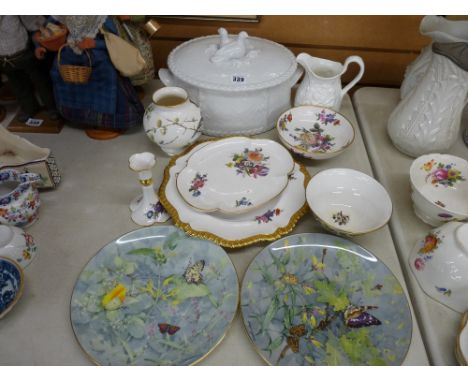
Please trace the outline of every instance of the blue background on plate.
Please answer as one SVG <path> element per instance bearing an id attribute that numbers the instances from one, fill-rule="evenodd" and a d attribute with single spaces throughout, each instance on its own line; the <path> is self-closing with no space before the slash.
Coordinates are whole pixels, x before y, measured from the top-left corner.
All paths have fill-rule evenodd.
<path id="1" fill-rule="evenodd" d="M 188 237 L 181 231 L 171 226 L 145 228 L 130 233 L 105 246 L 86 266 L 79 277 L 71 300 L 71 319 L 76 336 L 84 350 L 100 364 L 125 365 L 186 365 L 197 361 L 213 348 L 224 335 L 232 320 L 237 309 L 239 289 L 236 272 L 228 256 L 222 248 L 208 241 Z M 190 298 L 173 305 L 175 297 L 155 298 L 150 294 L 141 291 L 151 279 L 155 288 L 159 285 L 167 292 L 173 285 L 163 286 L 163 281 L 170 275 L 181 278 L 189 264 L 193 265 L 204 259 L 203 281 L 220 307 L 214 307 L 209 297 Z M 118 282 L 127 286 L 127 295 L 122 306 L 114 311 L 104 310 L 101 300 Z M 150 256 L 127 254 L 132 249 L 161 247 L 166 261 L 163 265 Z M 161 333 L 157 323 L 165 323 L 180 327 L 176 334 Z"/>
<path id="2" fill-rule="evenodd" d="M 20 272 L 15 265 L 8 261 L 0 259 L 0 314 L 4 312 L 10 305 L 14 301 L 17 294 L 19 290 L 21 282 L 21 276 Z"/>
<path id="3" fill-rule="evenodd" d="M 271 364 L 290 365 L 361 365 L 402 364 L 411 341 L 412 321 L 408 303 L 400 284 L 385 265 L 361 247 L 347 240 L 335 236 L 320 234 L 298 234 L 280 240 L 265 248 L 252 262 L 243 280 L 241 294 L 241 309 L 248 333 L 264 358 Z M 378 308 L 368 309 L 367 313 L 379 319 L 383 324 L 360 328 L 351 328 L 345 325 L 344 312 L 349 304 L 360 307 L 372 305 Z M 287 337 L 291 337 L 290 328 L 300 325 L 307 327 L 307 334 L 298 337 L 299 352 L 294 353 L 288 346 Z M 327 250 L 324 272 L 313 270 L 313 266 L 320 265 L 325 246 Z M 333 317 L 323 330 L 317 325 L 327 317 Z M 322 285 L 334 285 L 326 296 L 321 289 Z"/>

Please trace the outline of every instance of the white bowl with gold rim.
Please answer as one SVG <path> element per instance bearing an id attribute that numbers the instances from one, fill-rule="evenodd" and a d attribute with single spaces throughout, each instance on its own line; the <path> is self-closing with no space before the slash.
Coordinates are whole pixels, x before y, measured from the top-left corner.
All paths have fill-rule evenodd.
<path id="1" fill-rule="evenodd" d="M 306 189 L 306 196 L 309 206 L 320 223 L 327 229 L 339 234 L 351 236 L 365 234 L 376 230 L 388 223 L 392 213 L 392 202 L 385 188 L 372 177 L 356 170 L 343 168 L 335 168 L 321 171 L 313 176 Z"/>
<path id="2" fill-rule="evenodd" d="M 353 125 L 342 115 L 330 109 L 324 107 L 308 105 L 292 108 L 284 112 L 277 121 L 277 129 L 280 140 L 287 148 L 297 154 L 310 159 L 320 160 L 332 158 L 342 153 L 354 141 L 355 133 Z"/>

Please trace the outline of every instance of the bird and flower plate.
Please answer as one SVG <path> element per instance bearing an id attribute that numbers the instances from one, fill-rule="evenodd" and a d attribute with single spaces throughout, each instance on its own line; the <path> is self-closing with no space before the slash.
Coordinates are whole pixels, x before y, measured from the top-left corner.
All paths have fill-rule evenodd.
<path id="1" fill-rule="evenodd" d="M 304 233 L 286 237 L 271 244 L 257 255 L 247 269 L 241 288 L 241 311 L 247 333 L 261 356 L 270 365 L 400 365 L 404 361 L 411 341 L 412 331 L 412 318 L 408 302 L 400 283 L 386 266 L 371 253 L 349 240 L 330 235 L 314 233 Z"/>
<path id="2" fill-rule="evenodd" d="M 239 298 L 239 284 L 233 264 L 224 250 L 210 241 L 189 237 L 182 231 L 172 226 L 143 228 L 126 234 L 103 247 L 84 267 L 75 285 L 71 300 L 71 320 L 74 333 L 81 347 L 94 363 L 101 365 L 189 365 L 197 363 L 210 353 L 223 339 L 234 318 Z"/>

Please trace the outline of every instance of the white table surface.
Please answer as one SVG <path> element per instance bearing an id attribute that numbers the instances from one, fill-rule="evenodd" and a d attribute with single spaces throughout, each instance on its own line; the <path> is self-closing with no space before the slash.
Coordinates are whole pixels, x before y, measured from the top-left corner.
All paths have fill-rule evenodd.
<path id="1" fill-rule="evenodd" d="M 399 89 L 379 88 L 360 88 L 352 97 L 359 122 L 376 178 L 382 183 L 389 193 L 393 202 L 393 213 L 390 224 L 391 230 L 400 261 L 410 293 L 417 317 L 420 324 L 429 358 L 434 365 L 457 365 L 454 354 L 455 338 L 461 315 L 444 306 L 428 297 L 419 286 L 409 267 L 408 257 L 416 242 L 423 237 L 432 227 L 423 222 L 414 214 L 410 195 L 409 168 L 414 159 L 398 151 L 393 145 L 387 134 L 386 126 L 388 118 L 400 100 Z M 449 151 L 453 155 L 468 159 L 468 150 L 463 143 L 460 133 L 460 137 Z M 461 125 L 464 129 L 468 123 L 468 107 L 465 111 Z"/>
<path id="2" fill-rule="evenodd" d="M 0 323 L 0 365 L 87 365 L 91 364 L 74 337 L 69 318 L 70 299 L 75 282 L 84 265 L 103 246 L 125 233 L 140 228 L 130 220 L 129 201 L 141 191 L 136 175 L 128 167 L 128 157 L 135 152 L 152 151 L 158 158 L 153 172 L 155 183 L 159 184 L 169 159 L 156 145 L 150 142 L 141 128 L 109 141 L 97 141 L 89 139 L 82 130 L 66 126 L 60 134 L 20 134 L 37 145 L 51 148 L 62 175 L 62 182 L 56 190 L 41 192 L 41 207 L 38 221 L 26 230 L 35 237 L 38 248 L 38 256 L 25 271 L 25 284 L 24 295 L 14 308 Z M 251 344 L 238 313 L 224 340 L 199 364 L 204 365 L 261 365 L 265 364 Z M 375 254 L 392 270 L 408 295 L 403 276 L 388 226 L 353 240 Z M 351 147 L 338 157 L 322 162 L 304 161 L 311 175 L 324 168 L 339 167 L 350 167 L 372 175 L 371 167 L 361 135 L 357 130 L 356 139 Z M 428 360 L 418 325 L 413 313 L 413 333 L 410 347 L 404 365 L 428 365 Z M 262 243 L 228 251 L 241 281 L 248 265 L 267 243 Z M 301 219 L 291 234 L 305 232 L 324 232 L 310 214 Z M 341 112 L 357 126 L 350 99 L 345 97 Z M 257 136 L 277 139 L 276 129 Z M 144 104 L 150 103 L 151 91 L 147 90 Z M 152 90 L 160 84 L 152 84 Z"/>

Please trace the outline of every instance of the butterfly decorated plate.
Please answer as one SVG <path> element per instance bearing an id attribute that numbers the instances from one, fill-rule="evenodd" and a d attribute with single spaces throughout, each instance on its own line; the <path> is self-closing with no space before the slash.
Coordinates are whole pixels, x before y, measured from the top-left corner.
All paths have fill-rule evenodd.
<path id="1" fill-rule="evenodd" d="M 330 109 L 322 107 L 309 105 L 305 106 L 301 106 L 290 109 L 283 113 L 278 120 L 277 125 L 278 134 L 282 143 L 293 152 L 304 157 L 317 160 L 328 159 L 338 155 L 351 145 L 354 140 L 355 134 L 353 125 L 342 115 Z"/>
<path id="2" fill-rule="evenodd" d="M 238 306 L 239 290 L 237 277 L 233 264 L 223 249 L 208 241 L 189 237 L 173 225 L 140 229 L 122 236 L 104 247 L 90 260 L 81 273 L 76 283 L 71 300 L 71 316 L 72 326 L 77 339 L 83 349 L 95 363 L 102 365 L 188 365 L 196 363 L 209 353 L 223 338 L 233 319 Z"/>
<path id="3" fill-rule="evenodd" d="M 186 167 L 181 170 L 177 178 L 177 190 L 185 201 L 194 208 L 205 212 L 220 211 L 226 213 L 236 214 L 255 209 L 274 198 L 284 190 L 288 183 L 290 174 L 294 168 L 294 162 L 288 151 L 275 141 L 264 139 L 253 139 L 241 137 L 232 137 L 213 141 L 198 150 L 188 158 Z"/>
<path id="4" fill-rule="evenodd" d="M 266 362 L 273 365 L 400 365 L 404 360 L 411 341 L 412 329 L 412 319 L 407 299 L 401 286 L 389 269 L 371 253 L 348 240 L 330 235 L 311 233 L 305 233 L 287 237 L 270 244 L 251 263 L 243 279 L 241 291 L 241 311 L 247 331 L 257 349 Z"/>
<path id="5" fill-rule="evenodd" d="M 297 222 L 306 212 L 308 208 L 305 196 L 305 186 L 310 178 L 305 167 L 295 162 L 294 170 L 289 176 L 288 186 L 278 196 L 256 209 L 235 215 L 227 215 L 221 212 L 207 213 L 196 210 L 184 200 L 177 191 L 176 183 L 177 175 L 185 168 L 187 159 L 200 152 L 202 148 L 211 142 L 203 142 L 192 147 L 188 152 L 172 159 L 166 168 L 164 178 L 159 191 L 160 201 L 173 219 L 176 225 L 193 236 L 209 239 L 220 245 L 228 247 L 239 247 L 266 240 L 274 240 L 291 231 Z"/>

